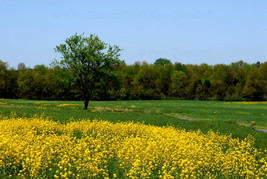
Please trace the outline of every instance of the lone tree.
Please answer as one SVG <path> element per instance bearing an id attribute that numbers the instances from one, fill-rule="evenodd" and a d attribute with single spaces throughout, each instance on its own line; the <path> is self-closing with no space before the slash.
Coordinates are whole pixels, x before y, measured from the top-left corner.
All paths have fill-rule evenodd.
<path id="1" fill-rule="evenodd" d="M 67 77 L 67 81 L 72 83 L 78 87 L 81 91 L 83 95 L 84 109 L 88 109 L 88 104 L 91 99 L 93 90 L 96 88 L 96 83 L 97 83 L 115 75 L 114 68 L 124 62 L 119 59 L 121 49 L 117 46 L 112 46 L 101 41 L 97 36 L 92 34 L 88 37 L 84 37 L 84 35 L 78 35 L 76 34 L 66 39 L 65 44 L 61 44 L 55 48 L 55 52 L 58 52 L 62 54 L 61 60 L 55 60 L 53 64 L 61 67 L 65 73 Z"/>

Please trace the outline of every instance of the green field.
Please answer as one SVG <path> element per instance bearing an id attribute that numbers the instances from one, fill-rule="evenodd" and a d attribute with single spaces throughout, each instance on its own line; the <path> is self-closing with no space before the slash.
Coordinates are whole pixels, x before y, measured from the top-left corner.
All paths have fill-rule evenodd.
<path id="1" fill-rule="evenodd" d="M 23 116 L 30 117 L 34 115 L 42 115 L 50 117 L 52 120 L 59 121 L 64 123 L 69 121 L 85 119 L 94 120 L 105 120 L 113 122 L 123 122 L 130 121 L 158 126 L 173 126 L 178 128 L 182 128 L 188 131 L 191 130 L 200 130 L 205 133 L 210 130 L 217 131 L 223 134 L 230 134 L 234 137 L 243 139 L 249 135 L 252 135 L 256 140 L 255 147 L 267 149 L 267 134 L 248 127 L 249 124 L 252 120 L 256 122 L 256 128 L 267 129 L 267 121 L 265 117 L 267 114 L 267 103 L 263 102 L 244 102 L 240 103 L 230 102 L 200 101 L 167 100 L 153 101 L 94 101 L 90 102 L 88 111 L 83 109 L 83 103 L 79 101 L 44 101 L 22 100 L 12 100 L 0 99 L 0 112 L 2 116 L 10 116 L 15 115 L 19 117 Z M 196 121 L 188 121 L 179 119 L 179 117 L 192 119 Z"/>

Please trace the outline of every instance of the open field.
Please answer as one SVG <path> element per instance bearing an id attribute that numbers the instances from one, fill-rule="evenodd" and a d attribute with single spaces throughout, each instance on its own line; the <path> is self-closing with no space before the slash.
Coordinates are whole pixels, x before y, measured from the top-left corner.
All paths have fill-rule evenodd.
<path id="1" fill-rule="evenodd" d="M 27 115 L 39 114 L 43 113 L 46 115 L 51 116 L 54 120 L 61 121 L 67 121 L 70 117 L 79 118 L 94 118 L 99 116 L 105 120 L 107 120 L 103 114 L 113 112 L 120 112 L 127 116 L 127 114 L 132 114 L 137 112 L 143 115 L 147 113 L 151 114 L 155 114 L 165 118 L 165 116 L 174 117 L 185 117 L 203 121 L 233 121 L 242 124 L 249 124 L 249 122 L 253 120 L 257 122 L 257 127 L 266 128 L 267 130 L 267 121 L 264 119 L 267 114 L 267 102 L 226 102 L 204 101 L 193 101 L 171 100 L 161 100 L 157 101 L 153 100 L 149 101 L 112 101 L 108 102 L 98 101 L 94 101 L 90 102 L 89 109 L 88 111 L 82 109 L 83 103 L 79 101 L 42 101 L 20 100 L 8 100 L 2 99 L 0 101 L 0 105 L 2 112 L 7 114 L 11 111 L 15 111 L 20 115 L 24 113 Z M 138 118 L 133 118 L 129 120 L 140 121 Z M 141 121 L 146 121 L 145 117 L 141 117 Z M 66 111 L 70 111 L 66 115 L 62 116 Z M 112 120 L 117 115 L 111 115 Z"/>
<path id="2" fill-rule="evenodd" d="M 120 178 L 261 178 L 267 177 L 267 134 L 247 126 L 252 121 L 256 121 L 256 128 L 266 128 L 266 113 L 267 104 L 263 102 L 244 102 L 240 103 L 196 101 L 118 101 L 103 102 L 91 101 L 89 110 L 84 110 L 82 102 L 72 101 L 46 101 L 12 100 L 0 99 L 0 177 L 5 178 Z M 193 121 L 183 120 L 178 118 L 194 119 Z"/>
<path id="3" fill-rule="evenodd" d="M 62 122 L 67 122 L 73 119 L 77 120 L 82 119 L 96 119 L 114 122 L 124 122 L 129 121 L 158 126 L 172 126 L 188 130 L 200 130 L 205 133 L 212 129 L 214 131 L 218 131 L 223 134 L 230 134 L 234 137 L 243 139 L 250 134 L 257 139 L 256 140 L 255 147 L 267 148 L 267 134 L 255 130 L 248 127 L 248 126 L 251 121 L 256 121 L 256 128 L 267 128 L 267 103 L 263 102 L 225 102 L 203 101 L 185 101 L 173 100 L 151 101 L 111 101 L 107 102 L 99 101 L 92 101 L 89 105 L 89 110 L 83 110 L 83 103 L 79 101 L 42 101 L 20 100 L 8 100 L 2 99 L 0 102 L 0 108 L 2 116 L 12 116 L 14 112 L 19 116 L 31 117 L 35 114 L 49 116 L 52 120 Z M 194 119 L 195 121 L 180 120 L 178 117 L 182 117 Z"/>

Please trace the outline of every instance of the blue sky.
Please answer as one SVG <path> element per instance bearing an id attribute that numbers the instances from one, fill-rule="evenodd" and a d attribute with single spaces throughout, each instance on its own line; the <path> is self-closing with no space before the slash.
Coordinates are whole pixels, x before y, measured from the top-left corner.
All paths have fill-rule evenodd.
<path id="1" fill-rule="evenodd" d="M 101 40 L 112 45 L 117 45 L 124 49 L 121 53 L 121 59 L 128 64 L 132 64 L 137 61 L 152 63 L 158 58 L 166 58 L 174 62 L 180 62 L 186 64 L 199 64 L 203 63 L 214 64 L 227 64 L 241 60 L 251 63 L 267 61 L 267 0 L 160 0 L 74 0 L 45 0 L 41 1 L 31 0 L 0 0 L 0 59 L 8 63 L 10 67 L 16 67 L 18 63 L 23 62 L 30 67 L 39 64 L 49 65 L 54 58 L 59 59 L 60 55 L 54 52 L 55 46 L 64 43 L 65 39 L 76 33 L 86 35 L 95 34 L 99 36 Z"/>

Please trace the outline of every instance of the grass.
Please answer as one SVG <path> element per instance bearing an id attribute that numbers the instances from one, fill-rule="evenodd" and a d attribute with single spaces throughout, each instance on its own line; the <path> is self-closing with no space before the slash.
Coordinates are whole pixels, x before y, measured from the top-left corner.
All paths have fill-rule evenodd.
<path id="1" fill-rule="evenodd" d="M 252 135 L 256 140 L 255 147 L 260 148 L 267 149 L 267 134 L 260 132 L 248 127 L 248 125 L 251 121 L 255 121 L 257 128 L 267 129 L 267 122 L 265 116 L 267 116 L 267 103 L 263 102 L 246 103 L 203 101 L 190 101 L 172 100 L 150 101 L 94 101 L 90 102 L 88 110 L 83 110 L 83 103 L 79 101 L 45 101 L 23 100 L 10 100 L 2 99 L 0 102 L 0 113 L 4 116 L 12 116 L 15 112 L 18 117 L 23 116 L 30 117 L 34 115 L 43 115 L 51 117 L 54 121 L 59 121 L 63 123 L 73 120 L 86 119 L 94 119 L 105 120 L 113 122 L 125 122 L 130 121 L 158 126 L 174 126 L 178 128 L 182 128 L 188 131 L 193 130 L 200 130 L 205 133 L 210 130 L 217 131 L 224 134 L 230 134 L 234 137 L 243 139 L 249 135 Z M 197 121 L 187 121 L 178 119 L 178 117 L 184 117 L 193 119 Z"/>

